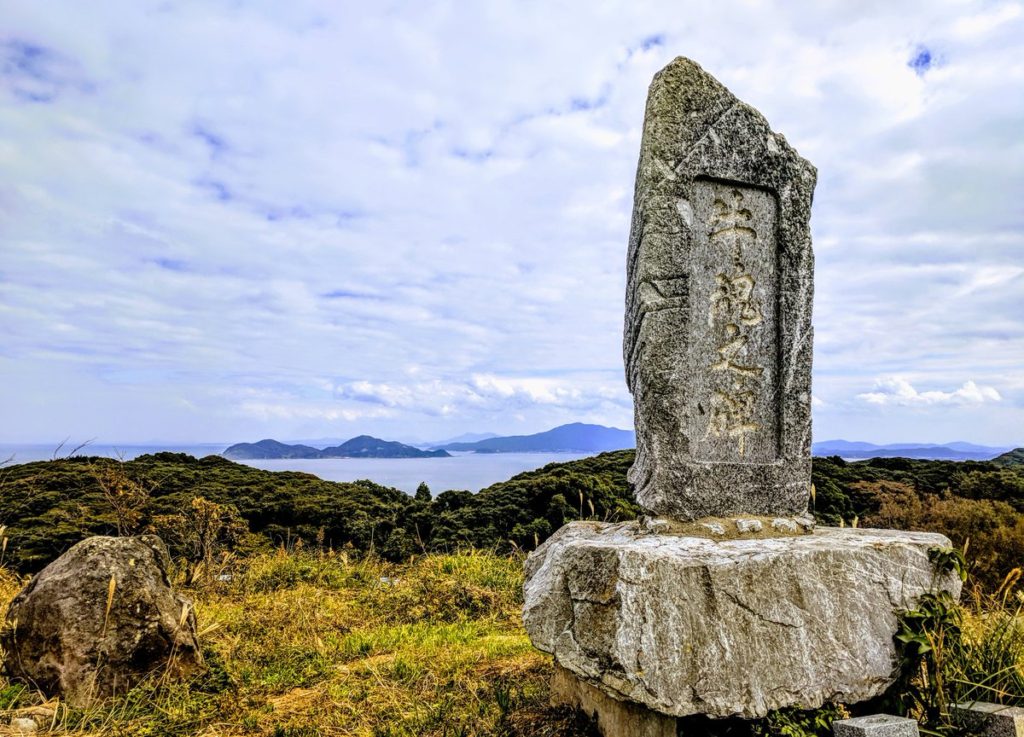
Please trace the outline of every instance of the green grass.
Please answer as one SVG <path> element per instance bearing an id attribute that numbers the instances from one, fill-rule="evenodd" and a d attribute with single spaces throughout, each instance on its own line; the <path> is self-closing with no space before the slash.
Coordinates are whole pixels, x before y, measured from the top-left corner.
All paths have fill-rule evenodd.
<path id="1" fill-rule="evenodd" d="M 231 579 L 183 589 L 194 599 L 207 672 L 186 683 L 149 682 L 99 707 L 81 711 L 51 702 L 58 733 L 97 737 L 134 736 L 226 737 L 240 735 L 283 736 L 416 737 L 583 737 L 590 728 L 580 716 L 548 706 L 551 660 L 532 647 L 521 625 L 522 558 L 482 552 L 425 555 L 399 565 L 368 557 L 283 551 L 230 561 Z M 934 734 L 960 734 L 947 708 L 956 700 L 977 699 L 1024 705 L 1024 619 L 1014 576 L 996 595 L 969 595 L 962 605 L 914 621 L 926 646 L 923 658 L 908 658 L 910 668 L 896 700 Z M 835 707 L 811 712 L 787 710 L 759 722 L 708 722 L 704 734 L 805 737 L 829 733 L 831 719 L 847 712 Z M 29 689 L 0 679 L 0 725 L 13 711 L 41 705 L 43 698 Z M 0 611 L 25 582 L 0 566 Z"/>
<path id="2" fill-rule="evenodd" d="M 982 701 L 1012 706 L 1024 706 L 1024 594 L 1015 588 L 1022 574 L 1020 568 L 1013 570 L 995 594 L 986 594 L 978 587 L 966 593 L 958 605 L 946 596 L 922 597 L 917 609 L 901 616 L 901 638 L 906 644 L 903 648 L 903 679 L 894 698 L 895 705 L 920 722 L 925 733 L 945 735 L 963 735 L 964 730 L 952 708 L 956 703 Z"/>
<path id="3" fill-rule="evenodd" d="M 238 562 L 232 580 L 185 591 L 194 597 L 208 673 L 186 684 L 147 683 L 100 708 L 88 710 L 58 709 L 57 719 L 61 732 L 83 735 L 335 735 L 398 736 L 413 735 L 574 735 L 574 716 L 547 706 L 550 660 L 532 647 L 520 623 L 522 559 L 476 552 L 451 555 L 429 555 L 399 566 L 372 559 L 350 561 L 344 556 L 273 553 Z M 31 706 L 41 697 L 0 680 L 0 710 Z M 4 607 L 21 583 L 0 569 L 0 607 Z"/>

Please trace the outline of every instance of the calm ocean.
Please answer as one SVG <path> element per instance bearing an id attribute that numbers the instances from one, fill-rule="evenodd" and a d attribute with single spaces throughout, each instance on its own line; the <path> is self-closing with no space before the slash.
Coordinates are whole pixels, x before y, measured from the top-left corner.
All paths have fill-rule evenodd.
<path id="1" fill-rule="evenodd" d="M 500 481 L 504 481 L 519 473 L 539 468 L 550 463 L 560 463 L 586 457 L 591 454 L 557 453 L 507 453 L 495 454 L 453 453 L 451 458 L 394 459 L 349 459 L 263 460 L 243 461 L 246 465 L 273 471 L 291 470 L 308 472 L 326 480 L 347 481 L 367 479 L 382 485 L 394 487 L 410 493 L 414 492 L 420 482 L 426 482 L 434 494 L 450 489 L 462 489 L 474 492 Z"/>
<path id="2" fill-rule="evenodd" d="M 331 481 L 352 481 L 364 479 L 412 493 L 421 482 L 426 482 L 434 494 L 451 489 L 462 489 L 474 492 L 525 471 L 534 470 L 550 463 L 560 463 L 587 457 L 587 453 L 516 453 L 486 454 L 458 453 L 449 458 L 395 459 L 292 459 L 243 461 L 246 465 L 270 471 L 303 471 Z M 90 445 L 77 454 L 124 458 L 129 460 L 143 454 L 161 451 L 182 452 L 198 457 L 222 452 L 227 445 L 165 446 L 116 446 Z M 12 456 L 14 464 L 54 458 L 55 445 L 0 445 L 0 462 Z M 62 458 L 72 450 L 73 446 L 63 448 L 57 455 Z"/>

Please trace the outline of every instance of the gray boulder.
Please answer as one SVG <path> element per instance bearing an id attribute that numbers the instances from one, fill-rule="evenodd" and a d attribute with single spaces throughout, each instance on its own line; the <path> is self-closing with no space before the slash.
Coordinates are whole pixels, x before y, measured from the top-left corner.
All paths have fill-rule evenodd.
<path id="1" fill-rule="evenodd" d="M 943 535 L 894 531 L 820 528 L 812 534 L 774 538 L 721 540 L 677 535 L 644 533 L 637 523 L 609 524 L 578 522 L 564 526 L 530 556 L 526 564 L 524 623 L 534 646 L 553 655 L 557 664 L 611 696 L 670 716 L 763 717 L 770 711 L 790 706 L 817 708 L 827 701 L 854 703 L 882 694 L 893 681 L 897 671 L 897 611 L 913 608 L 921 594 L 941 588 L 959 596 L 960 580 L 954 575 L 934 571 L 928 548 L 950 546 Z"/>
<path id="2" fill-rule="evenodd" d="M 11 603 L 0 639 L 0 646 L 6 654 L 3 666 L 8 678 L 30 684 L 48 695 L 63 697 L 70 705 L 83 706 L 126 691 L 150 675 L 186 676 L 199 670 L 203 663 L 196 636 L 196 621 L 191 602 L 173 590 L 167 573 L 169 561 L 167 550 L 158 536 L 123 537 L 93 537 L 80 542 L 34 577 Z"/>

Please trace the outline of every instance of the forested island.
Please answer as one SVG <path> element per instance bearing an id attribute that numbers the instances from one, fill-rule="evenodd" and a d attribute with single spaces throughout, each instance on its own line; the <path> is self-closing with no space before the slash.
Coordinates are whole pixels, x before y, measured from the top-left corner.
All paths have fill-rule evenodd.
<path id="1" fill-rule="evenodd" d="M 409 458 L 450 457 L 449 451 L 483 453 L 563 452 L 592 453 L 632 448 L 636 442 L 634 432 L 605 426 L 582 423 L 571 423 L 545 431 L 527 435 L 505 436 L 491 436 L 476 440 L 455 441 L 418 447 L 394 441 L 388 441 L 363 434 L 338 445 L 320 449 L 306 444 L 287 444 L 271 439 L 266 439 L 253 443 L 240 443 L 229 446 L 221 455 L 232 460 L 282 459 L 377 458 Z"/>
<path id="2" fill-rule="evenodd" d="M 367 435 L 360 435 L 336 446 L 321 449 L 301 444 L 286 444 L 268 438 L 254 443 L 239 443 L 228 447 L 222 454 L 226 458 L 234 460 L 295 459 L 364 458 L 417 458 L 450 457 L 449 453 L 442 449 L 424 450 L 395 441 L 387 441 Z"/>

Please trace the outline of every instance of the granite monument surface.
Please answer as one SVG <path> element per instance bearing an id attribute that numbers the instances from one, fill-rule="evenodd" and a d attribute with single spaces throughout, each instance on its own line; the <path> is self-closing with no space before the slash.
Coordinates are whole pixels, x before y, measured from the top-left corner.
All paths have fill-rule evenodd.
<path id="1" fill-rule="evenodd" d="M 628 257 L 624 353 L 627 382 L 634 397 L 638 455 L 629 477 L 639 503 L 652 514 L 683 520 L 739 514 L 799 515 L 807 509 L 810 480 L 813 259 L 809 223 L 816 172 L 764 119 L 693 62 L 679 58 L 655 76 L 649 92 L 636 184 Z"/>
<path id="2" fill-rule="evenodd" d="M 914 608 L 922 594 L 943 590 L 959 596 L 960 578 L 933 565 L 931 549 L 950 547 L 941 534 L 814 527 L 809 505 L 813 260 L 808 224 L 816 171 L 756 112 L 693 62 L 679 57 L 655 76 L 648 97 L 629 244 L 624 348 L 627 382 L 634 395 L 638 453 L 629 478 L 645 516 L 629 523 L 570 522 L 527 558 L 523 620 L 534 646 L 555 656 L 554 698 L 594 712 L 604 737 L 673 736 L 679 716 L 760 717 L 783 707 L 813 708 L 830 701 L 850 703 L 878 696 L 894 682 L 899 667 L 894 638 L 900 610 Z"/>

